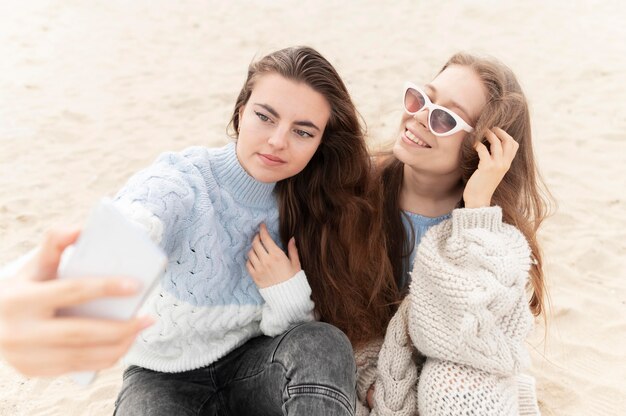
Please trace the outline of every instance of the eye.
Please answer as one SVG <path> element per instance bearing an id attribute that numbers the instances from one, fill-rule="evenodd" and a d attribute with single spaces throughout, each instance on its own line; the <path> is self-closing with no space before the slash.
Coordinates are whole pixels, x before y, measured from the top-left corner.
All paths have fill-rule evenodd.
<path id="1" fill-rule="evenodd" d="M 270 121 L 269 117 L 268 117 L 264 114 L 260 112 L 255 112 L 255 113 L 260 120 L 264 122 Z"/>
<path id="2" fill-rule="evenodd" d="M 303 137 L 310 138 L 314 136 L 310 133 L 306 131 L 298 129 L 297 129 L 293 131 L 301 137 Z"/>

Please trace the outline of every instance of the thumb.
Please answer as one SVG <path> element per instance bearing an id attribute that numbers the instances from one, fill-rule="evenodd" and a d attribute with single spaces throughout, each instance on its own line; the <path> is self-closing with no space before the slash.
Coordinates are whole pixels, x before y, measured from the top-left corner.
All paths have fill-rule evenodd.
<path id="1" fill-rule="evenodd" d="M 299 270 L 301 267 L 299 259 L 298 250 L 296 246 L 295 239 L 293 236 L 289 241 L 288 244 L 288 254 L 290 261 L 292 265 L 293 266 Z"/>
<path id="2" fill-rule="evenodd" d="M 65 249 L 76 241 L 80 233 L 80 229 L 65 228 L 67 229 L 57 229 L 48 231 L 36 259 L 36 269 L 32 276 L 32 280 L 48 280 L 56 278 L 57 271 L 61 256 Z"/>

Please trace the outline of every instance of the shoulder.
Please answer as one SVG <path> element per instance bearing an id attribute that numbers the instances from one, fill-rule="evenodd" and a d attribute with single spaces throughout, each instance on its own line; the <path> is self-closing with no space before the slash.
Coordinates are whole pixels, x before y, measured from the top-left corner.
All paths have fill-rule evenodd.
<path id="1" fill-rule="evenodd" d="M 213 176 L 214 167 L 225 150 L 225 147 L 213 148 L 209 148 L 201 146 L 192 146 L 177 152 L 168 152 L 160 154 L 152 166 L 156 171 L 165 171 L 167 176 L 171 175 L 187 181 L 195 182 L 196 178 L 208 182 L 213 182 Z"/>
<path id="2" fill-rule="evenodd" d="M 199 169 L 210 164 L 210 149 L 199 146 L 193 146 L 178 152 L 165 152 L 160 154 L 154 163 L 157 165 L 163 165 L 173 167 L 185 171 L 195 168 L 195 169 Z"/>

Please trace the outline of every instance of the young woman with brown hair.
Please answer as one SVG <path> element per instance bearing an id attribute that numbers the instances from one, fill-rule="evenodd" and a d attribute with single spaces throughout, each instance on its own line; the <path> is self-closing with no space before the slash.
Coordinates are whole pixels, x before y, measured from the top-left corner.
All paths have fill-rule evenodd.
<path id="1" fill-rule="evenodd" d="M 357 113 L 345 86 L 331 64 L 312 48 L 300 47 L 276 51 L 251 64 L 233 111 L 232 124 L 236 141 L 216 150 L 199 147 L 162 155 L 153 165 L 134 176 L 115 198 L 116 205 L 164 248 L 169 258 L 166 273 L 144 309 L 157 321 L 141 333 L 127 355 L 128 367 L 116 406 L 116 415 L 255 414 L 353 414 L 356 400 L 353 346 L 383 335 L 397 295 L 385 249 L 381 220 L 372 193 L 371 167 Z M 0 338 L 3 353 L 17 367 L 38 374 L 27 362 L 43 364 L 52 347 L 28 333 L 35 319 L 39 330 L 52 327 L 74 338 L 52 342 L 58 357 L 66 357 L 57 372 L 98 368 L 109 364 L 126 350 L 137 332 L 133 325 L 104 363 L 98 357 L 103 330 L 122 332 L 122 328 L 104 327 L 99 320 L 83 321 L 81 326 L 54 317 L 54 309 L 64 305 L 41 301 L 73 289 L 56 285 L 56 265 L 63 249 L 77 237 L 63 232 L 42 248 L 38 257 L 19 273 L 31 286 L 18 286 L 14 278 L 5 282 L 0 328 L 21 329 L 23 343 Z M 50 306 L 25 324 L 17 310 L 24 301 Z M 16 352 L 25 345 L 31 349 L 30 358 Z"/>
<path id="2" fill-rule="evenodd" d="M 535 234 L 547 214 L 549 196 L 539 177 L 534 161 L 528 105 L 516 77 L 508 67 L 493 59 L 460 53 L 453 56 L 434 79 L 423 88 L 407 82 L 403 97 L 404 113 L 392 152 L 383 157 L 379 169 L 381 185 L 384 191 L 384 216 L 389 255 L 399 289 L 408 295 L 390 324 L 379 358 L 375 388 L 371 388 L 374 371 L 360 371 L 359 396 L 364 402 L 367 392 L 375 414 L 455 415 L 466 412 L 484 415 L 537 414 L 533 380 L 519 373 L 529 362 L 523 343 L 532 326 L 532 314 L 539 315 L 544 312 L 543 260 Z"/>

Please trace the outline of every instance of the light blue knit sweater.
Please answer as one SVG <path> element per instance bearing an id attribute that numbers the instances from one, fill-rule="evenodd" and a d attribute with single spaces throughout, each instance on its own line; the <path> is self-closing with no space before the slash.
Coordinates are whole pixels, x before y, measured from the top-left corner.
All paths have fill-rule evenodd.
<path id="1" fill-rule="evenodd" d="M 273 239 L 278 243 L 278 212 L 274 184 L 258 182 L 244 171 L 237 158 L 235 144 L 231 143 L 221 149 L 194 147 L 179 153 L 165 153 L 152 165 L 134 176 L 115 198 L 116 205 L 131 219 L 144 227 L 153 239 L 161 244 L 170 259 L 159 286 L 144 306 L 144 311 L 156 317 L 158 322 L 140 335 L 126 358 L 127 363 L 162 372 L 180 372 L 203 367 L 219 359 L 251 338 L 263 334 L 272 336 L 280 334 L 296 323 L 314 319 L 311 290 L 303 271 L 285 282 L 259 290 L 247 272 L 245 265 L 247 253 L 261 223 L 265 223 Z"/>

